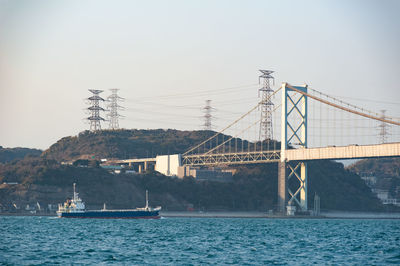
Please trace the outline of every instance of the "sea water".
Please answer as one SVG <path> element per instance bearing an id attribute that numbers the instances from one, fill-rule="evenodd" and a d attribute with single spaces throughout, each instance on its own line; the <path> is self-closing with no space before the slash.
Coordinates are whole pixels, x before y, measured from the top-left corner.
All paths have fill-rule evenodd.
<path id="1" fill-rule="evenodd" d="M 65 219 L 50 217 L 22 217 L 0 216 L 0 263 L 7 265 L 102 264 L 131 265 L 159 265 L 238 264 L 242 265 L 273 264 L 354 264 L 359 265 L 372 264 L 376 265 L 400 264 L 400 220 L 376 219 L 303 219 L 227 218 L 168 218 L 157 220 Z"/>

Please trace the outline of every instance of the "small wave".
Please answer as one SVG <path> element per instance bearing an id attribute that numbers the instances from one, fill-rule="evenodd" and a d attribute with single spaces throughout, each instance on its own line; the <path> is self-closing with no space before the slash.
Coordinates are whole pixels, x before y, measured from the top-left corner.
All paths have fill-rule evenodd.
<path id="1" fill-rule="evenodd" d="M 11 265 L 38 264 L 69 264 L 79 261 L 85 264 L 112 264 L 139 265 L 148 264 L 152 265 L 179 264 L 187 265 L 198 264 L 269 264 L 353 264 L 357 265 L 374 264 L 400 264 L 400 253 L 398 248 L 400 220 L 350 220 L 346 219 L 326 220 L 294 220 L 224 219 L 202 218 L 203 219 L 170 218 L 171 222 L 156 223 L 147 221 L 134 224 L 120 220 L 116 222 L 105 220 L 71 222 L 61 219 L 57 223 L 47 219 L 60 219 L 56 217 L 46 217 L 41 220 L 28 217 L 12 217 L 1 220 L 2 230 L 0 245 L 0 262 L 5 261 Z M 291 256 L 286 255 L 295 250 Z"/>
<path id="2" fill-rule="evenodd" d="M 108 257 L 104 260 L 103 261 L 105 262 L 114 261 L 118 260 L 112 255 L 108 255 L 110 256 L 106 256 Z"/>
<path id="3" fill-rule="evenodd" d="M 393 256 L 385 260 L 386 263 L 394 264 L 398 264 L 400 261 L 400 255 L 395 255 L 397 256 Z"/>
<path id="4" fill-rule="evenodd" d="M 389 258 L 390 259 L 400 259 L 400 254 Z"/>

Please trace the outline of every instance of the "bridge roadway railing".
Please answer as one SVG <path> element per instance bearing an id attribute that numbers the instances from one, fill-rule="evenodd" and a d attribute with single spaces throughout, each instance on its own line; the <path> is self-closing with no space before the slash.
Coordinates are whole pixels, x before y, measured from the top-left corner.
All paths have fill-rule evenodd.
<path id="1" fill-rule="evenodd" d="M 156 162 L 156 158 L 138 158 L 140 159 L 134 158 L 136 159 L 123 159 L 114 161 L 114 162 L 119 164 L 128 163 L 137 163 L 152 162 Z"/>
<path id="2" fill-rule="evenodd" d="M 195 166 L 208 165 L 213 166 L 213 165 L 265 163 L 272 163 L 282 161 L 297 161 L 320 160 L 351 159 L 373 158 L 384 157 L 400 157 L 400 143 L 384 143 L 386 144 L 366 145 L 353 145 L 337 147 L 308 148 L 292 149 L 288 149 L 281 153 L 281 150 L 275 150 L 244 152 L 213 154 L 200 154 L 182 155 L 182 165 L 190 165 Z M 130 159 L 114 161 L 117 163 L 143 163 L 156 162 L 156 158 L 143 158 L 141 159 Z M 281 158 L 283 153 L 284 158 Z"/>
<path id="3" fill-rule="evenodd" d="M 383 157 L 400 157 L 400 143 L 384 143 L 386 144 L 366 145 L 353 145 L 337 147 L 308 148 L 290 149 L 285 150 L 283 161 L 297 161 L 320 160 L 351 159 L 376 158 Z M 281 161 L 281 150 L 276 150 L 272 151 L 265 151 L 245 152 L 233 153 L 211 154 L 202 154 L 182 155 L 182 164 L 185 165 L 199 166 L 204 165 L 242 164 L 263 163 L 271 163 Z"/>
<path id="4" fill-rule="evenodd" d="M 213 154 L 205 154 L 183 155 L 182 158 L 182 164 L 185 165 L 197 166 L 206 165 L 210 165 L 237 164 L 262 163 L 280 162 L 280 150 L 278 151 L 266 151 L 244 152 L 231 153 Z"/>
<path id="5" fill-rule="evenodd" d="M 390 157 L 400 157 L 400 143 L 384 143 L 386 144 L 366 145 L 353 145 L 337 147 L 310 148 L 304 149 L 289 149 L 285 151 L 285 156 L 287 161 L 297 161 L 318 160 L 341 159 L 360 159 L 367 158 Z"/>

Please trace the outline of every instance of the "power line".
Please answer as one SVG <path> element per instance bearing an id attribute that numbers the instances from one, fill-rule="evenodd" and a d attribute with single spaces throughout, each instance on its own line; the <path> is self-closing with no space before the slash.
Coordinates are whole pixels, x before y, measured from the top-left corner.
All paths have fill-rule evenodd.
<path id="1" fill-rule="evenodd" d="M 137 105 L 149 105 L 153 110 L 154 106 L 160 105 L 159 106 L 174 108 L 187 109 L 193 109 L 200 110 L 201 108 L 201 106 L 198 106 L 196 107 L 192 105 L 175 105 L 167 104 L 156 102 L 141 102 L 139 101 L 134 103 Z"/>
<path id="2" fill-rule="evenodd" d="M 366 101 L 376 103 L 382 103 L 387 104 L 400 105 L 400 102 L 383 101 L 367 99 L 351 97 L 344 96 L 332 95 L 332 96 L 345 99 L 350 99 L 360 101 L 364 101 L 364 102 Z"/>
<path id="3" fill-rule="evenodd" d="M 188 92 L 176 94 L 170 94 L 157 96 L 158 99 L 174 97 L 174 98 L 181 97 L 182 97 L 205 96 L 217 94 L 224 94 L 227 92 L 225 91 L 240 90 L 240 92 L 243 88 L 256 86 L 258 84 L 247 84 L 249 85 L 244 85 L 219 89 L 206 90 L 202 90 L 198 89 L 194 92 Z M 144 97 L 136 99 L 134 100 L 139 100 L 154 99 L 154 97 L 152 96 L 147 96 L 149 97 Z"/>
<path id="4" fill-rule="evenodd" d="M 142 121 L 151 123 L 155 123 L 160 124 L 160 123 L 164 124 L 168 123 L 168 125 L 173 125 L 171 124 L 178 125 L 193 127 L 196 126 L 195 124 L 187 123 L 182 122 L 180 119 L 179 121 L 165 120 L 149 119 L 138 117 L 136 118 L 127 118 L 128 121 Z"/>
<path id="5" fill-rule="evenodd" d="M 198 118 L 198 116 L 192 116 L 184 114 L 178 113 L 171 113 L 152 111 L 147 110 L 132 108 L 127 108 L 126 111 L 129 112 L 139 113 L 143 114 L 147 114 L 151 115 L 152 114 L 164 116 L 169 116 L 179 118 L 179 117 L 194 118 Z"/>

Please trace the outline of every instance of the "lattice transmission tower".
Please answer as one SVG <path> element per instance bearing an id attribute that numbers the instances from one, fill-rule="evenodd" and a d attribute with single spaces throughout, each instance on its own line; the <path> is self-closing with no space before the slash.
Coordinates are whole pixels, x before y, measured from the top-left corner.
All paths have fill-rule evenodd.
<path id="1" fill-rule="evenodd" d="M 274 80 L 274 78 L 271 74 L 275 71 L 265 70 L 258 70 L 262 73 L 259 77 L 259 80 L 262 79 L 262 86 L 259 90 L 259 98 L 261 92 L 261 98 L 262 96 L 261 113 L 260 132 L 259 134 L 260 140 L 273 140 L 273 124 L 272 113 L 274 105 L 272 101 L 271 96 L 274 91 L 271 87 L 271 80 Z"/>
<path id="2" fill-rule="evenodd" d="M 103 98 L 98 95 L 102 92 L 104 92 L 101 90 L 89 89 L 89 90 L 92 94 L 92 96 L 86 99 L 89 101 L 90 106 L 86 109 L 89 110 L 90 115 L 87 119 L 90 123 L 90 131 L 96 131 L 101 130 L 101 121 L 105 121 L 105 119 L 100 116 L 100 112 L 105 110 L 100 106 L 100 102 L 104 102 Z"/>
<path id="3" fill-rule="evenodd" d="M 206 100 L 206 105 L 203 109 L 204 113 L 203 119 L 204 117 L 204 122 L 203 126 L 204 130 L 212 130 L 212 117 L 213 117 L 211 113 L 212 112 L 214 108 L 211 107 L 211 100 Z"/>
<path id="4" fill-rule="evenodd" d="M 123 117 L 117 112 L 120 110 L 124 110 L 124 108 L 117 103 L 124 100 L 124 98 L 118 96 L 118 93 L 117 95 L 119 89 L 113 88 L 114 89 L 110 89 L 112 93 L 111 95 L 107 97 L 107 101 L 110 103 L 107 105 L 107 117 L 109 120 L 109 129 L 113 130 L 118 129 L 119 129 L 119 117 Z"/>
<path id="5" fill-rule="evenodd" d="M 379 127 L 379 133 L 380 141 L 382 144 L 387 142 L 387 139 L 389 134 L 388 130 L 388 126 L 385 122 L 381 122 L 378 127 Z M 386 110 L 381 110 L 381 116 L 380 118 L 384 119 L 387 117 L 385 116 Z"/>

